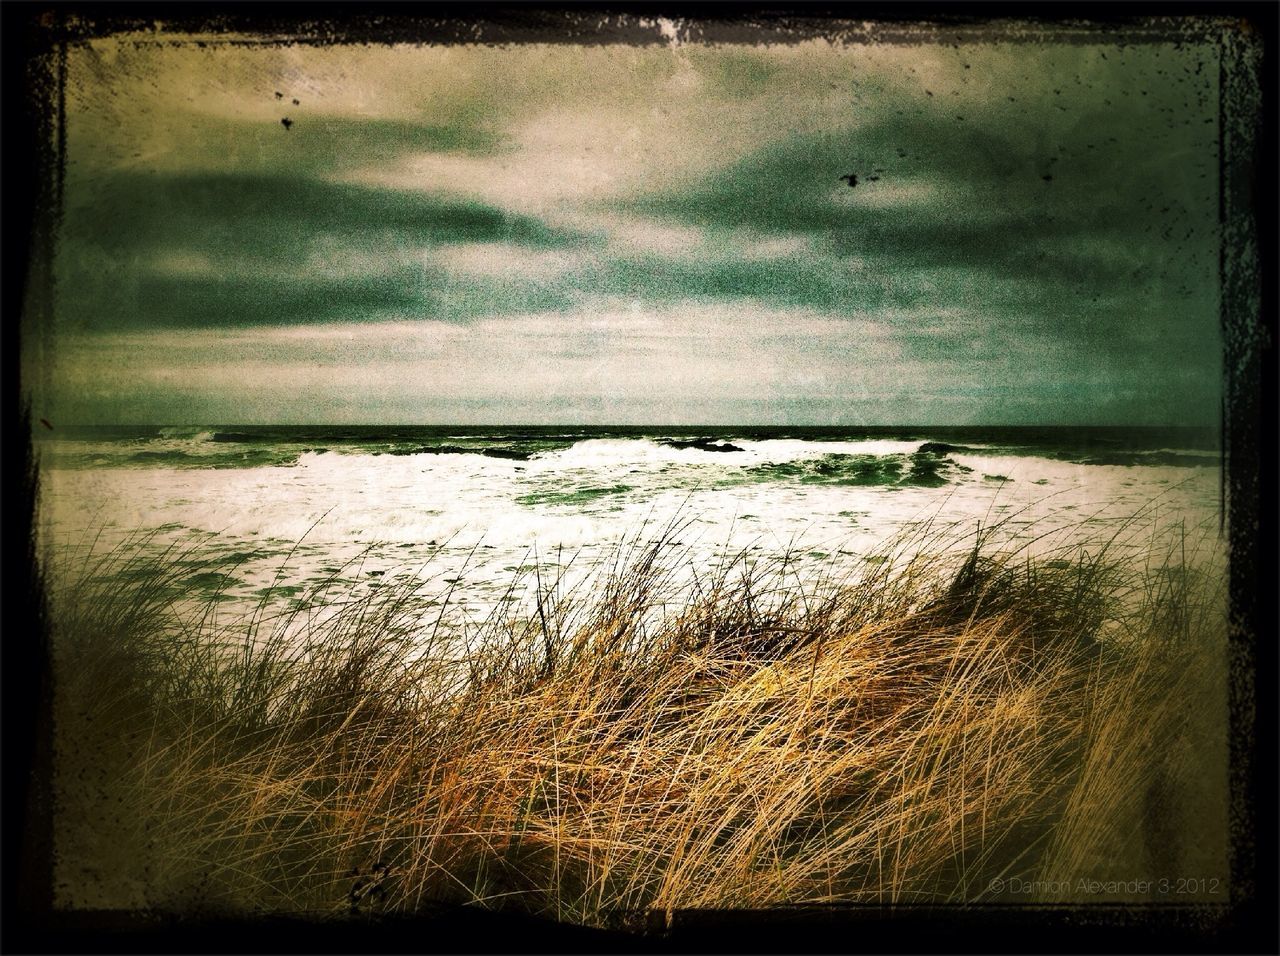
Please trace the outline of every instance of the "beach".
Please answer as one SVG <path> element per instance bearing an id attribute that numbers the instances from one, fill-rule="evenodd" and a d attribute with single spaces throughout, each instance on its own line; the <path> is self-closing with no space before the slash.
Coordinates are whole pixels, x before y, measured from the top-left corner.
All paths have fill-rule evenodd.
<path id="1" fill-rule="evenodd" d="M 1160 436 L 949 442 L 937 435 L 549 434 L 332 435 L 262 435 L 207 429 L 43 444 L 43 523 L 56 681 L 59 906 L 192 913 L 407 914 L 442 905 L 493 907 L 594 926 L 646 931 L 684 911 L 838 903 L 1143 902 L 1166 872 L 1201 872 L 1197 887 L 1226 896 L 1225 557 L 1217 526 L 1218 462 L 1212 450 Z"/>
<path id="2" fill-rule="evenodd" d="M 830 429 L 740 430 L 581 429 L 237 428 L 203 427 L 87 431 L 73 440 L 44 441 L 44 537 L 50 548 L 110 547 L 145 536 L 154 553 L 199 542 L 203 565 L 190 576 L 192 592 L 241 606 L 290 599 L 322 582 L 360 591 L 409 577 L 450 589 L 454 611 L 475 622 L 522 596 L 533 572 L 571 584 L 587 578 L 625 541 L 642 541 L 679 526 L 671 541 L 688 568 L 706 567 L 739 554 L 767 562 L 785 555 L 792 575 L 805 583 L 846 578 L 866 562 L 884 561 L 892 540 L 916 534 L 959 540 L 988 528 L 1004 548 L 1046 552 L 1084 534 L 1142 547 L 1171 529 L 1216 533 L 1221 463 L 1212 437 L 1201 430 L 969 430 L 960 434 L 905 429 L 880 435 Z"/>

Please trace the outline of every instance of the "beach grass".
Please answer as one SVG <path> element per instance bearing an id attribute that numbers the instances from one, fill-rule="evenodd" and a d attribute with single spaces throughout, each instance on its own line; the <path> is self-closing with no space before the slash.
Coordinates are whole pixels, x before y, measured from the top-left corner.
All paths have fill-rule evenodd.
<path id="1" fill-rule="evenodd" d="M 621 545 L 612 563 L 576 589 L 534 572 L 529 598 L 475 626 L 450 615 L 448 598 L 411 577 L 361 592 L 331 580 L 283 603 L 264 599 L 254 612 L 225 615 L 216 594 L 196 600 L 188 583 L 203 546 L 160 551 L 150 539 L 53 559 L 48 572 L 54 658 L 56 897 L 60 906 L 190 913 L 301 913 L 338 918 L 465 904 L 619 929 L 659 926 L 676 911 L 844 903 L 1159 901 L 1125 886 L 1082 891 L 1078 882 L 1215 877 L 1226 894 L 1226 615 L 1223 576 L 1188 558 L 1186 533 L 1152 540 L 1141 559 L 1077 540 L 1045 554 L 1001 549 L 990 535 L 901 537 L 849 579 L 814 582 L 797 578 L 784 556 L 753 563 L 745 552 L 692 570 L 682 563 L 676 525 Z"/>

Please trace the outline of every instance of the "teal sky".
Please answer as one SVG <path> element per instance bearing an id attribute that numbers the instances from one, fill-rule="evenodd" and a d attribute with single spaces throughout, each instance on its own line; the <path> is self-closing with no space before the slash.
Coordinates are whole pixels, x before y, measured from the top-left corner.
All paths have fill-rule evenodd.
<path id="1" fill-rule="evenodd" d="M 223 422 L 947 424 L 1216 423 L 1222 366 L 1218 311 L 1217 54 L 1207 46 L 1021 43 L 720 46 L 685 43 L 666 25 L 666 41 L 646 46 L 272 46 L 118 37 L 72 49 L 68 66 L 66 201 L 58 244 L 56 322 L 27 340 L 37 413 L 55 422 Z"/>

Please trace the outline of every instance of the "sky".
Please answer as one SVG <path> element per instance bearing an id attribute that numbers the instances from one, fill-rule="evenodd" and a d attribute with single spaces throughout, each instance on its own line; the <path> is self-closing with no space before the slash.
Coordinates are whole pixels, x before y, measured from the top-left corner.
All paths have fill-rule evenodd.
<path id="1" fill-rule="evenodd" d="M 279 45 L 214 38 L 112 37 L 75 46 L 68 56 L 65 199 L 55 261 L 55 319 L 26 342 L 37 416 L 70 423 L 749 424 L 767 425 L 1217 423 L 1222 365 L 1218 301 L 1217 54 L 1212 45 L 1126 44 L 1110 33 L 1090 42 L 845 43 L 823 38 L 769 45 L 696 43 L 664 20 L 646 45 Z"/>

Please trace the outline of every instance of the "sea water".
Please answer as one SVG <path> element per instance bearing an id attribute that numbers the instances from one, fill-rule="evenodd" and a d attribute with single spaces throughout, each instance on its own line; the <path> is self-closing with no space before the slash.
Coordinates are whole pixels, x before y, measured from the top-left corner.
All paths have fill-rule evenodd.
<path id="1" fill-rule="evenodd" d="M 41 474 L 41 539 L 50 555 L 91 547 L 105 552 L 127 540 L 165 556 L 198 541 L 201 562 L 218 564 L 217 574 L 192 564 L 191 595 L 245 605 L 294 600 L 322 582 L 359 594 L 410 577 L 449 593 L 454 611 L 477 622 L 518 601 L 531 582 L 588 580 L 616 557 L 620 545 L 665 537 L 689 574 L 736 556 L 747 562 L 785 557 L 795 581 L 836 581 L 885 556 L 892 540 L 915 533 L 960 547 L 978 528 L 994 529 L 1000 547 L 1034 551 L 1114 536 L 1126 546 L 1141 549 L 1169 533 L 1216 534 L 1222 516 L 1221 461 L 1215 433 L 1193 428 L 527 428 L 394 427 L 370 426 L 231 426 L 92 428 L 41 433 L 37 445 Z"/>

